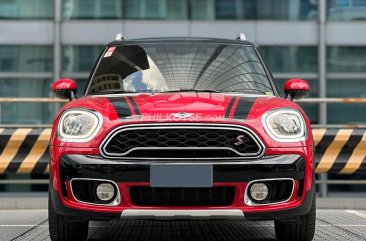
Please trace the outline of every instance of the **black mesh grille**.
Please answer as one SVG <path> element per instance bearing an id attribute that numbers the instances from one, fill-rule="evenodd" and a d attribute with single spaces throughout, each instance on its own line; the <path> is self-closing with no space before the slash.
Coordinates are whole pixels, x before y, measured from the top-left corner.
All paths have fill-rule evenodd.
<path id="1" fill-rule="evenodd" d="M 234 200 L 235 192 L 235 187 L 224 187 L 202 188 L 163 188 L 141 187 L 131 187 L 130 190 L 130 196 L 131 200 L 135 205 L 146 206 L 226 206 L 232 204 Z"/>
<path id="2" fill-rule="evenodd" d="M 261 148 L 251 136 L 247 133 L 237 129 L 209 128 L 199 127 L 201 128 L 185 128 L 185 127 L 166 129 L 163 128 L 159 129 L 151 129 L 147 128 L 131 129 L 126 129 L 117 133 L 105 146 L 105 151 L 107 155 L 143 158 L 213 158 L 251 156 L 255 156 L 260 153 Z M 238 136 L 242 142 L 238 145 Z"/>

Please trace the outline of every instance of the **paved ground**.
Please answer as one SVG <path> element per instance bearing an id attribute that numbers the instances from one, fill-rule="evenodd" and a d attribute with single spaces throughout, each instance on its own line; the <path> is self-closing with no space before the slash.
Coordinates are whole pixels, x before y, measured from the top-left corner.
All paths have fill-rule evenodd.
<path id="1" fill-rule="evenodd" d="M 104 222 L 94 222 L 90 224 L 89 240 L 95 241 L 100 240 L 151 241 L 153 240 L 160 241 L 169 241 L 173 240 L 182 241 L 221 241 L 228 240 L 232 241 L 237 240 L 275 240 L 273 226 L 273 222 L 220 221 L 153 221 L 121 220 L 120 221 Z M 314 240 L 327 240 L 331 241 L 336 240 L 366 240 L 366 211 L 344 210 L 318 210 L 316 236 Z M 49 240 L 47 214 L 47 210 L 0 210 L 0 241 Z"/>

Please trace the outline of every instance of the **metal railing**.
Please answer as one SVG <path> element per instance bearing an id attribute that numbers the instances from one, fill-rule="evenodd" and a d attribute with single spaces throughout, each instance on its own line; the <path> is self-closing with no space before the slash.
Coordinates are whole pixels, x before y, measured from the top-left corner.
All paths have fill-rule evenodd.
<path id="1" fill-rule="evenodd" d="M 2 113 L 2 104 L 5 103 L 46 103 L 55 104 L 59 105 L 55 107 L 55 115 L 61 104 L 69 102 L 67 100 L 56 98 L 0 98 L 0 126 L 5 127 L 3 126 L 10 127 L 50 127 L 52 124 L 22 124 L 2 123 L 1 119 Z M 296 100 L 294 101 L 298 103 L 311 104 L 333 103 L 348 104 L 366 104 L 366 98 L 304 98 L 306 99 Z M 316 124 L 311 125 L 316 128 L 366 128 L 366 123 L 364 124 L 328 124 L 326 125 Z"/>

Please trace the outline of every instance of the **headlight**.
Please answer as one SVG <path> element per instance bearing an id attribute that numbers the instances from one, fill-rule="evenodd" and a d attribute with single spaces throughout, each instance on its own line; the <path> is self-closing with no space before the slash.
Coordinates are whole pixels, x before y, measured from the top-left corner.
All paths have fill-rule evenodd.
<path id="1" fill-rule="evenodd" d="M 306 129 L 304 120 L 302 116 L 298 111 L 294 110 L 286 109 L 281 109 L 283 110 L 278 110 L 270 112 L 264 114 L 262 118 L 262 122 L 268 134 L 275 140 L 281 142 L 294 142 L 303 140 L 306 135 Z"/>
<path id="2" fill-rule="evenodd" d="M 102 122 L 102 118 L 100 113 L 87 110 L 76 109 L 72 110 L 65 111 L 59 121 L 58 126 L 58 137 L 61 141 L 70 142 L 86 142 L 92 139 L 100 129 Z"/>

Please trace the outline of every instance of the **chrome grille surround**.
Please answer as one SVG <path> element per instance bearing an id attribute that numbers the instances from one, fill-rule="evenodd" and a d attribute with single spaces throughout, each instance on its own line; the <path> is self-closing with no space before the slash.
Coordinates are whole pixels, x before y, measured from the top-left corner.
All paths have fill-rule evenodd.
<path id="1" fill-rule="evenodd" d="M 105 158 L 111 159 L 132 160 L 146 160 L 150 159 L 157 160 L 187 160 L 187 157 L 160 158 L 150 157 L 131 157 L 127 154 L 137 150 L 178 150 L 213 150 L 220 149 L 232 151 L 238 155 L 235 157 L 217 157 L 195 158 L 191 158 L 189 159 L 210 160 L 216 160 L 218 159 L 223 160 L 227 159 L 231 160 L 236 159 L 253 159 L 263 157 L 265 150 L 265 146 L 253 131 L 246 127 L 240 125 L 230 124 L 220 124 L 198 123 L 166 123 L 162 124 L 158 123 L 156 124 L 137 124 L 120 126 L 111 131 L 103 141 L 99 148 L 101 155 Z M 232 148 L 228 147 L 163 147 L 134 147 L 123 153 L 109 153 L 106 149 L 112 139 L 119 133 L 131 130 L 145 130 L 148 129 L 162 130 L 169 129 L 196 129 L 198 130 L 203 129 L 218 130 L 216 129 L 225 130 L 238 131 L 238 133 L 244 133 L 251 137 L 252 139 L 258 147 L 258 151 L 254 153 L 241 153 Z"/>

